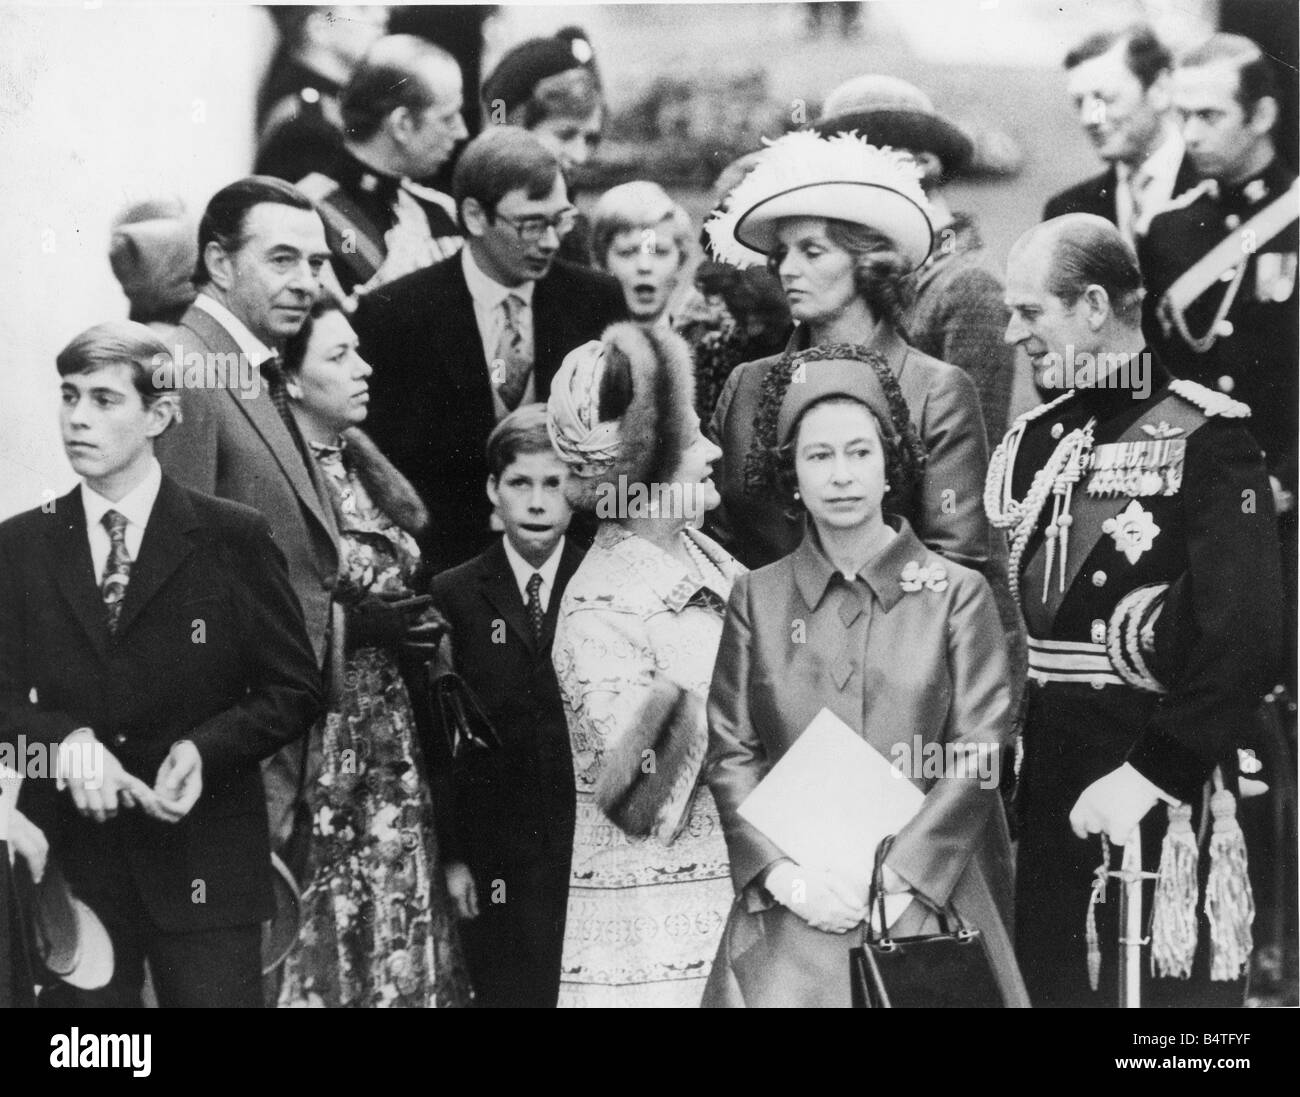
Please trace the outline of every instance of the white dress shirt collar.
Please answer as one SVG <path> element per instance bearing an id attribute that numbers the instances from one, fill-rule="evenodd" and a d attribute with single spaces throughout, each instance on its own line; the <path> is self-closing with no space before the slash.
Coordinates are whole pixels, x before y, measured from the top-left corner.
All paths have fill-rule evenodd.
<path id="1" fill-rule="evenodd" d="M 512 294 L 521 297 L 530 307 L 535 283 L 531 280 L 514 287 L 506 287 L 492 279 L 474 260 L 470 246 L 466 244 L 461 250 L 463 272 L 471 295 L 476 304 L 490 310 L 499 308 L 504 299 Z"/>
<path id="2" fill-rule="evenodd" d="M 83 509 L 85 513 L 88 539 L 97 582 L 102 575 L 110 550 L 110 537 L 102 522 L 104 514 L 111 509 L 120 512 L 128 521 L 125 536 L 127 550 L 133 561 L 138 557 L 145 530 L 161 486 L 162 470 L 157 458 L 151 458 L 148 471 L 143 480 L 120 500 L 113 502 L 98 493 L 83 481 L 81 485 Z"/>
<path id="3" fill-rule="evenodd" d="M 227 331 L 237 344 L 241 353 L 250 361 L 259 366 L 274 356 L 276 352 L 267 346 L 259 339 L 224 305 L 206 292 L 200 291 L 195 299 L 194 304 L 214 319 Z"/>
<path id="4" fill-rule="evenodd" d="M 539 590 L 539 598 L 544 612 L 548 609 L 566 539 L 561 537 L 547 560 L 539 567 L 535 568 L 523 559 L 511 543 L 508 537 L 503 535 L 503 547 L 523 602 L 527 604 L 527 585 L 533 574 L 541 574 L 542 584 Z"/>
<path id="5" fill-rule="evenodd" d="M 1117 186 L 1116 191 L 1117 208 L 1124 218 L 1126 209 L 1132 209 L 1134 204 L 1133 185 L 1135 181 L 1142 183 L 1136 204 L 1140 211 L 1132 227 L 1134 235 L 1144 235 L 1151 220 L 1175 195 L 1177 176 L 1185 155 L 1185 144 L 1176 126 L 1165 124 L 1161 142 L 1135 170 L 1122 163 L 1116 165 Z"/>

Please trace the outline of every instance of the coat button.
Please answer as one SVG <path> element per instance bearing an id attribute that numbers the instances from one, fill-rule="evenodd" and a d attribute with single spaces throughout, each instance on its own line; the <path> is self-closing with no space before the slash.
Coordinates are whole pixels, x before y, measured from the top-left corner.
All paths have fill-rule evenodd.
<path id="1" fill-rule="evenodd" d="M 1224 226 L 1230 230 L 1236 229 L 1241 223 L 1241 218 L 1235 214 L 1229 214 L 1225 219 Z"/>
<path id="2" fill-rule="evenodd" d="M 123 733 L 119 733 L 114 736 L 113 741 L 115 745 L 120 747 L 127 742 L 127 736 Z"/>
<path id="3" fill-rule="evenodd" d="M 1105 585 L 1108 577 L 1104 571 L 1098 570 L 1092 574 L 1091 579 L 1094 586 L 1101 587 Z"/>
<path id="4" fill-rule="evenodd" d="M 1106 622 L 1101 619 L 1094 619 L 1091 624 L 1091 638 L 1093 643 L 1098 644 L 1102 644 L 1106 642 L 1107 629 Z"/>
<path id="5" fill-rule="evenodd" d="M 1216 384 L 1219 390 L 1224 393 L 1231 393 L 1235 387 L 1235 381 L 1231 376 L 1223 375 L 1217 379 Z"/>
<path id="6" fill-rule="evenodd" d="M 1100 690 L 1105 688 L 1106 683 L 1098 681 L 1091 681 L 1091 687 L 1095 690 Z"/>
<path id="7" fill-rule="evenodd" d="M 1064 425 L 1059 422 L 1053 424 L 1050 430 L 1050 434 L 1053 439 L 1060 439 L 1064 432 Z"/>

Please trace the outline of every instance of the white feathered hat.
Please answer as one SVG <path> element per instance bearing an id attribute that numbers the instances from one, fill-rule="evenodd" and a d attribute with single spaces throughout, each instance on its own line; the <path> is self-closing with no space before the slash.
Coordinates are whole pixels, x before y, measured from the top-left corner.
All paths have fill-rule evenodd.
<path id="1" fill-rule="evenodd" d="M 760 264 L 775 249 L 777 222 L 783 218 L 818 217 L 866 225 L 891 239 L 914 268 L 922 266 L 934 244 L 931 211 L 920 184 L 920 170 L 908 153 L 872 145 L 855 133 L 839 133 L 826 139 L 810 131 L 798 131 L 769 142 L 754 169 L 732 190 L 727 209 L 706 223 L 713 250 L 720 260 L 742 267 Z"/>

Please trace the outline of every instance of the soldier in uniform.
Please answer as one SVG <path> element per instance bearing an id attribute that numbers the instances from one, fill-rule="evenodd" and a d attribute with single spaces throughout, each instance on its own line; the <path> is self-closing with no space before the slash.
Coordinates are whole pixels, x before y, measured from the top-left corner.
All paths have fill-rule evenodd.
<path id="1" fill-rule="evenodd" d="M 1139 254 L 1148 289 L 1145 326 L 1149 337 L 1175 376 L 1189 378 L 1247 404 L 1252 410 L 1251 429 L 1263 447 L 1280 523 L 1287 599 L 1294 619 L 1295 595 L 1297 456 L 1297 342 L 1300 337 L 1297 300 L 1298 200 L 1295 173 L 1277 156 L 1273 133 L 1279 110 L 1276 75 L 1257 45 L 1242 36 L 1219 34 L 1179 60 L 1173 75 L 1173 101 L 1181 121 L 1188 151 L 1207 180 L 1183 202 L 1154 219 Z M 1294 693 L 1294 642 L 1283 670 Z"/>
<path id="2" fill-rule="evenodd" d="M 1029 633 L 1029 692 L 1018 797 L 1021 822 L 1016 908 L 1017 954 L 1036 1006 L 1114 1004 L 1117 972 L 1116 885 L 1110 882 L 1108 899 L 1093 886 L 1103 856 L 1118 870 L 1106 842 L 1123 845 L 1140 822 L 1145 868 L 1164 873 L 1158 887 L 1145 887 L 1145 902 L 1155 906 L 1150 945 L 1159 979 L 1145 972 L 1144 1004 L 1241 1004 L 1250 956 L 1251 898 L 1235 811 L 1237 744 L 1268 684 L 1266 672 L 1280 644 L 1278 548 L 1271 492 L 1246 407 L 1188 380 L 1173 381 L 1147 346 L 1140 325 L 1142 285 L 1134 253 L 1115 227 L 1095 215 L 1075 214 L 1051 220 L 1024 234 L 1011 251 L 1007 277 L 1008 342 L 1024 346 L 1039 384 L 1062 394 L 1018 418 L 991 459 L 984 501 L 990 521 L 1009 536 L 1012 579 Z M 1207 801 L 1215 818 L 1209 856 L 1199 850 L 1195 828 L 1206 822 Z M 1201 889 L 1214 900 L 1202 914 Z"/>
<path id="3" fill-rule="evenodd" d="M 254 167 L 255 173 L 274 176 L 292 182 L 319 168 L 341 144 L 342 121 L 337 97 L 366 52 L 385 31 L 389 9 L 377 6 L 277 6 L 269 8 L 280 28 L 284 42 L 271 63 L 257 101 L 258 144 Z"/>
<path id="4" fill-rule="evenodd" d="M 461 70 L 453 57 L 441 48 L 411 34 L 381 38 L 371 49 L 340 96 L 345 140 L 328 163 L 299 181 L 298 188 L 315 202 L 325 223 L 334 272 L 344 294 L 364 293 L 454 254 L 463 242 L 452 197 L 413 181 L 434 175 L 468 133 L 462 116 L 463 94 Z"/>

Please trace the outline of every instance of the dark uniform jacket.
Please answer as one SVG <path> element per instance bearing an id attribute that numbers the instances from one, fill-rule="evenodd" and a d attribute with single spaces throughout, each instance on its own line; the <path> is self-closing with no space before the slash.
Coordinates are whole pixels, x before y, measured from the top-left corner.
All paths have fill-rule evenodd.
<path id="1" fill-rule="evenodd" d="M 1043 221 L 1072 213 L 1085 213 L 1100 216 L 1113 223 L 1117 223 L 1116 195 L 1117 179 L 1117 169 L 1112 165 L 1103 172 L 1057 194 L 1048 200 L 1043 210 Z M 1185 154 L 1176 175 L 1172 198 L 1176 198 L 1196 184 L 1198 176 L 1191 158 Z"/>
<path id="2" fill-rule="evenodd" d="M 487 548 L 495 537 L 489 527 L 490 505 L 484 490 L 488 474 L 484 448 L 495 421 L 488 365 L 459 254 L 380 287 L 363 297 L 353 321 L 361 340 L 360 354 L 374 367 L 368 431 L 381 449 L 414 485 L 430 509 L 432 530 L 425 547 L 430 564 L 438 570 L 461 563 Z M 548 274 L 536 283 L 532 304 L 535 392 L 539 402 L 548 399 L 551 381 L 566 353 L 599 336 L 607 326 L 626 317 L 625 300 L 615 279 L 556 260 Z"/>
<path id="3" fill-rule="evenodd" d="M 1261 174 L 1236 186 L 1214 188 L 1218 193 L 1201 193 L 1193 202 L 1155 217 L 1138 251 L 1148 293 L 1144 302 L 1146 335 L 1174 375 L 1186 377 L 1230 395 L 1253 409 L 1249 427 L 1264 449 L 1269 470 L 1291 493 L 1297 491 L 1297 403 L 1300 397 L 1297 373 L 1298 316 L 1297 273 L 1298 233 L 1294 207 L 1290 225 L 1248 257 L 1244 278 L 1225 318 L 1232 331 L 1219 337 L 1205 353 L 1197 353 L 1175 329 L 1167 332 L 1156 316 L 1160 299 L 1179 276 L 1228 235 L 1289 188 L 1296 175 L 1278 158 Z M 1186 327 L 1196 339 L 1207 333 L 1230 286 L 1230 280 L 1213 283 L 1185 312 Z"/>
<path id="4" fill-rule="evenodd" d="M 393 206 L 401 190 L 426 214 L 436 259 L 448 258 L 460 248 L 463 238 L 455 218 L 453 199 L 433 189 L 378 172 L 359 160 L 341 145 L 326 162 L 298 182 L 299 188 L 316 203 L 324 221 L 333 268 L 343 289 L 350 293 L 356 286 L 368 283 L 379 268 L 387 252 L 385 235 L 397 222 Z"/>
<path id="5" fill-rule="evenodd" d="M 1270 489 L 1248 418 L 1204 414 L 1194 403 L 1163 388 L 1165 372 L 1152 361 L 1152 395 L 1139 401 L 1128 388 L 1081 391 L 1027 423 L 1014 465 L 1011 493 L 1022 500 L 1064 436 L 1095 418 L 1093 453 L 1102 461 L 1109 445 L 1127 437 L 1172 454 L 1181 449 L 1181 479 L 1171 470 L 1153 494 L 1089 496 L 1090 472 L 1074 488 L 1064 593 L 1060 590 L 1059 551 L 1047 576 L 1044 529 L 1053 509 L 1050 495 L 1021 559 L 1019 595 L 1029 632 L 1031 677 L 1018 805 L 1021 819 L 1016 918 L 1020 961 L 1036 1004 L 1079 1004 L 1088 1000 L 1083 933 L 1093 870 L 1100 858 L 1100 846 L 1073 837 L 1067 815 L 1086 786 L 1127 762 L 1166 793 L 1200 809 L 1203 784 L 1218 765 L 1231 786 L 1237 774 L 1236 747 L 1270 681 L 1281 638 L 1279 556 Z M 1143 586 L 1170 584 L 1147 657 L 1150 671 L 1168 690 L 1162 694 L 1135 688 L 1117 674 L 1108 653 L 1109 625 L 1123 597 Z M 1164 808 L 1157 808 L 1144 825 L 1145 864 L 1154 868 L 1164 827 Z M 1114 931 L 1103 924 L 1114 912 L 1099 907 L 1108 965 L 1114 960 Z M 1074 663 L 1044 671 L 1037 648 Z M 1197 399 L 1214 401 L 1217 394 L 1201 389 Z M 1104 516 L 1116 524 L 1098 529 Z"/>
<path id="6" fill-rule="evenodd" d="M 274 64 L 271 75 L 259 96 L 258 115 L 258 141 L 253 172 L 294 182 L 328 164 L 342 145 L 342 117 L 338 102 L 341 85 L 290 58 Z"/>
<path id="7" fill-rule="evenodd" d="M 321 708 L 320 674 L 283 559 L 265 519 L 247 507 L 190 491 L 164 475 L 128 584 L 117 629 L 111 635 L 89 548 L 80 488 L 57 500 L 52 511 L 30 510 L 0 526 L 0 741 L 57 744 L 77 728 L 89 727 L 130 773 L 150 785 L 175 741 L 192 740 L 202 757 L 203 792 L 191 812 L 177 824 L 160 823 L 132 809 L 101 825 L 78 814 L 68 792 L 56 792 L 53 780 L 29 780 L 23 787 L 24 810 L 44 830 L 73 890 L 95 907 L 97 893 L 116 890 L 121 873 L 130 876 L 151 920 L 164 931 L 178 933 L 254 924 L 272 914 L 267 812 L 258 762 L 303 736 Z M 204 884 L 202 902 L 194 897 L 198 881 Z"/>

